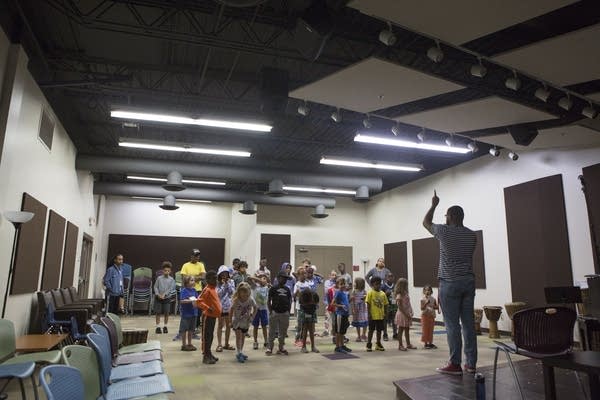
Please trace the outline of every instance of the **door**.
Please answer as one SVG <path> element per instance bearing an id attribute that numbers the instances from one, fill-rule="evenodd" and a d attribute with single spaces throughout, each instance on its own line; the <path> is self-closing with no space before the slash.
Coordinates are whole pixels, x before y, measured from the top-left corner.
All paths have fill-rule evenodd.
<path id="1" fill-rule="evenodd" d="M 342 262 L 346 264 L 346 271 L 352 275 L 352 246 L 319 246 L 295 245 L 295 267 L 299 266 L 304 258 L 309 258 L 313 265 L 317 266 L 317 272 L 325 278 L 323 279 L 328 279 L 331 271 L 336 270 L 339 263 Z M 322 300 L 324 295 L 324 285 L 322 284 L 317 291 L 320 298 L 320 305 L 318 311 L 319 315 L 324 315 L 324 309 Z"/>
<path id="2" fill-rule="evenodd" d="M 93 238 L 90 236 L 84 233 L 83 236 L 80 264 L 78 283 L 78 293 L 81 298 L 88 298 L 89 280 L 91 269 L 93 249 Z"/>

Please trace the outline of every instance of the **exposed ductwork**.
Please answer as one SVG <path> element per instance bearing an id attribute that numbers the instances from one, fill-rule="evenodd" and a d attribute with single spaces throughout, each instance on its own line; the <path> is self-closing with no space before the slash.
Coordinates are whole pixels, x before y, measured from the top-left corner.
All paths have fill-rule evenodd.
<path id="1" fill-rule="evenodd" d="M 207 200 L 219 202 L 224 202 L 243 203 L 247 201 L 252 201 L 259 204 L 269 204 L 302 207 L 316 207 L 321 204 L 328 208 L 334 208 L 336 203 L 336 199 L 323 197 L 303 196 L 288 195 L 281 197 L 273 197 L 263 194 L 215 189 L 199 188 L 188 188 L 177 196 L 181 199 L 200 200 Z M 149 184 L 96 182 L 94 185 L 94 194 L 101 195 L 131 196 L 148 197 L 164 197 L 173 193 L 167 191 L 160 186 Z"/>
<path id="2" fill-rule="evenodd" d="M 227 178 L 242 182 L 246 181 L 257 182 L 269 182 L 274 179 L 280 179 L 287 185 L 339 188 L 350 188 L 355 189 L 361 186 L 366 186 L 371 193 L 382 191 L 382 178 L 355 176 L 325 175 L 311 173 L 302 174 L 276 170 L 233 166 L 144 159 L 129 159 L 121 157 L 80 156 L 76 158 L 76 170 L 88 170 L 95 173 L 141 174 L 165 176 L 172 171 L 177 171 L 187 178 L 202 178 L 223 179 Z"/>

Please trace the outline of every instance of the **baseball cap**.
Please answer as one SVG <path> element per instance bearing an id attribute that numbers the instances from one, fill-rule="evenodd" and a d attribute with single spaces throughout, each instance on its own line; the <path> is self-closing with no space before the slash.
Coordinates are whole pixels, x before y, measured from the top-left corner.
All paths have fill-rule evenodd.
<path id="1" fill-rule="evenodd" d="M 198 249 L 193 249 L 192 251 L 192 255 L 195 256 L 201 255 L 200 254 L 200 250 Z"/>
<path id="2" fill-rule="evenodd" d="M 284 277 L 288 280 L 292 278 L 284 272 L 282 271 L 281 270 L 277 276 L 280 277 Z"/>

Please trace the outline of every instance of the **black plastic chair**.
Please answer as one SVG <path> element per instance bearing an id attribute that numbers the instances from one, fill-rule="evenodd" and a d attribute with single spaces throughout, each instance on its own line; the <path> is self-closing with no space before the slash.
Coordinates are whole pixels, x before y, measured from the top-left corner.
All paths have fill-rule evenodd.
<path id="1" fill-rule="evenodd" d="M 525 399 L 513 364 L 510 355 L 511 353 L 537 359 L 569 353 L 573 346 L 573 331 L 577 316 L 575 311 L 569 308 L 561 307 L 541 307 L 522 310 L 513 315 L 514 339 L 514 345 L 498 341 L 494 341 L 497 345 L 495 354 L 493 376 L 493 398 L 496 399 L 496 376 L 498 356 L 500 350 L 504 351 L 518 387 L 521 399 Z"/>

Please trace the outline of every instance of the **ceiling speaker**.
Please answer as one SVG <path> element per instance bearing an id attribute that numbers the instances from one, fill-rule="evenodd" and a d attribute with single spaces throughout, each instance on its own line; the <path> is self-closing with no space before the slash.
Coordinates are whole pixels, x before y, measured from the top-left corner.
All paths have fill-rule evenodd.
<path id="1" fill-rule="evenodd" d="M 284 114 L 287 104 L 289 89 L 289 72 L 283 69 L 268 67 L 263 67 L 260 72 L 260 90 L 261 108 L 264 113 L 269 114 Z"/>

